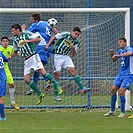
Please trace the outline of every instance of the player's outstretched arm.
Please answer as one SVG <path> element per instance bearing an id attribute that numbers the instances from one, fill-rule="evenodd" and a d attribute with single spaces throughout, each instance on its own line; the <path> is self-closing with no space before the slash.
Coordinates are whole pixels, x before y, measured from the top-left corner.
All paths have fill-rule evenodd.
<path id="1" fill-rule="evenodd" d="M 52 27 L 52 32 L 56 34 L 58 33 L 58 30 L 54 27 L 53 29 Z"/>

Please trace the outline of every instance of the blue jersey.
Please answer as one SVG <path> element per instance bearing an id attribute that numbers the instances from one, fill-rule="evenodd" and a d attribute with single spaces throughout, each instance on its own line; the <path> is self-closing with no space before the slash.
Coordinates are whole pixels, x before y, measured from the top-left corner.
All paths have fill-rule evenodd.
<path id="1" fill-rule="evenodd" d="M 2 81 L 6 80 L 6 76 L 4 68 L 4 62 L 8 62 L 8 59 L 4 56 L 2 52 L 0 52 L 0 81 Z"/>
<path id="2" fill-rule="evenodd" d="M 36 33 L 34 32 L 39 32 L 42 37 L 44 38 L 46 43 L 43 45 L 46 45 L 49 41 L 51 39 L 52 33 L 51 29 L 47 22 L 45 21 L 38 21 L 40 22 L 36 22 L 31 25 L 30 28 L 29 28 L 26 30 Z"/>
<path id="3" fill-rule="evenodd" d="M 30 28 L 27 29 L 27 30 L 32 32 L 34 33 L 36 32 L 40 34 L 41 41 L 39 42 L 38 43 L 36 49 L 36 53 L 38 53 L 42 62 L 44 63 L 42 64 L 47 64 L 48 62 L 48 60 L 53 51 L 53 49 L 51 45 L 49 46 L 49 50 L 47 50 L 49 51 L 45 50 L 45 47 L 51 38 L 52 36 L 52 31 L 50 27 L 46 21 L 38 21 L 40 22 L 36 22 L 31 25 Z"/>
<path id="4" fill-rule="evenodd" d="M 126 75 L 133 74 L 133 56 L 122 56 L 123 57 L 120 57 L 121 64 L 120 71 L 121 76 L 122 75 Z M 129 46 L 127 46 L 124 50 L 120 49 L 119 50 L 117 54 L 121 54 L 125 53 L 129 51 L 133 51 L 133 49 Z"/>

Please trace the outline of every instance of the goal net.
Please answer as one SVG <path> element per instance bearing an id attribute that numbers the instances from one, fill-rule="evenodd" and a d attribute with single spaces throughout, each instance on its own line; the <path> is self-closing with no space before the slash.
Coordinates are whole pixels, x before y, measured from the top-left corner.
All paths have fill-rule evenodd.
<path id="1" fill-rule="evenodd" d="M 56 18 L 58 22 L 57 28 L 59 32 L 66 31 L 70 31 L 76 26 L 81 27 L 82 33 L 79 38 L 81 44 L 76 56 L 73 59 L 77 72 L 80 76 L 84 85 L 87 87 L 91 87 L 92 91 L 84 95 L 80 93 L 80 89 L 66 69 L 62 69 L 61 74 L 60 81 L 63 91 L 63 95 L 61 95 L 62 101 L 60 102 L 55 101 L 54 93 L 52 87 L 48 92 L 44 92 L 45 82 L 41 76 L 39 81 L 38 86 L 46 95 L 42 103 L 38 106 L 36 106 L 37 97 L 35 93 L 29 96 L 26 96 L 26 93 L 29 88 L 24 82 L 23 75 L 23 65 L 24 60 L 20 57 L 16 57 L 9 61 L 9 66 L 13 75 L 15 84 L 16 96 L 16 101 L 18 105 L 22 108 L 28 107 L 31 108 L 65 108 L 98 107 L 110 107 L 110 93 L 112 84 L 114 79 L 119 72 L 119 62 L 113 63 L 110 57 L 109 52 L 110 48 L 114 49 L 116 53 L 118 49 L 117 44 L 118 39 L 122 37 L 126 38 L 129 45 L 130 40 L 129 23 L 130 19 L 129 14 L 129 8 L 107 8 L 103 9 L 99 8 L 80 8 L 74 9 L 70 8 L 63 8 L 55 9 L 57 8 L 49 9 L 45 8 L 33 9 L 25 8 L 11 9 L 1 8 L 0 21 L 0 37 L 5 36 L 9 36 L 11 45 L 13 37 L 11 33 L 11 26 L 17 23 L 21 25 L 26 24 L 28 28 L 31 25 L 30 18 L 32 12 L 40 12 L 44 21 L 50 18 Z M 52 74 L 53 70 L 52 55 L 46 68 L 47 72 Z M 7 90 L 7 95 L 5 98 L 5 104 L 7 108 L 10 108 L 10 99 L 8 89 Z M 126 101 L 128 101 L 127 108 L 129 107 L 130 103 L 130 98 Z"/>

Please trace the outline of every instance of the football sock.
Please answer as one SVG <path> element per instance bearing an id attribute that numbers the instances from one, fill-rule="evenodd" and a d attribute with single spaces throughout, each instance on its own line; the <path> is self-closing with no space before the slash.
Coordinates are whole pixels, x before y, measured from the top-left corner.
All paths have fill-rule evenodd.
<path id="1" fill-rule="evenodd" d="M 56 88 L 60 85 L 59 84 L 54 78 L 51 74 L 47 73 L 44 75 L 43 76 L 44 80 L 46 78 L 52 82 Z"/>
<path id="2" fill-rule="evenodd" d="M 54 95 L 57 96 L 59 95 L 58 92 L 57 88 L 54 86 Z"/>
<path id="3" fill-rule="evenodd" d="M 125 113 L 125 103 L 126 99 L 125 101 L 125 96 L 120 96 L 120 104 L 121 112 L 124 113 Z"/>
<path id="4" fill-rule="evenodd" d="M 40 74 L 37 70 L 36 72 L 35 70 L 33 78 L 33 82 L 37 85 L 39 80 Z"/>
<path id="5" fill-rule="evenodd" d="M 4 106 L 3 102 L 1 105 L 0 103 L 0 114 L 2 118 L 5 118 Z"/>
<path id="6" fill-rule="evenodd" d="M 115 106 L 117 98 L 117 95 L 112 95 L 111 100 L 111 111 L 115 111 Z"/>
<path id="7" fill-rule="evenodd" d="M 84 88 L 84 85 L 83 85 L 80 77 L 77 73 L 74 77 L 75 82 L 77 83 L 81 90 Z"/>
<path id="8" fill-rule="evenodd" d="M 9 88 L 10 100 L 11 98 L 11 104 L 14 104 L 15 103 L 15 99 L 14 92 L 15 92 L 14 88 Z"/>
<path id="9" fill-rule="evenodd" d="M 59 95 L 58 92 L 57 88 L 54 84 L 54 95 L 57 96 Z M 59 81 L 56 82 L 59 84 Z"/>
<path id="10" fill-rule="evenodd" d="M 39 97 L 41 94 L 41 92 L 37 86 L 33 81 L 30 81 L 28 84 L 37 94 Z"/>

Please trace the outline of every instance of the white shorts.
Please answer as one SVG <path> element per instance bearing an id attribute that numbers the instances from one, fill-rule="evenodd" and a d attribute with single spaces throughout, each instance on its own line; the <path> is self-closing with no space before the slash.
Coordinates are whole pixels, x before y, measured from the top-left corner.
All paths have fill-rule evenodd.
<path id="1" fill-rule="evenodd" d="M 54 54 L 54 72 L 61 71 L 61 68 L 64 68 L 75 67 L 71 58 L 69 57 L 71 56 L 66 55 Z"/>
<path id="2" fill-rule="evenodd" d="M 42 62 L 41 62 L 39 54 L 36 54 L 32 56 L 28 59 L 24 61 L 24 75 L 30 74 L 32 68 L 34 71 L 35 71 L 39 69 L 44 68 Z"/>

